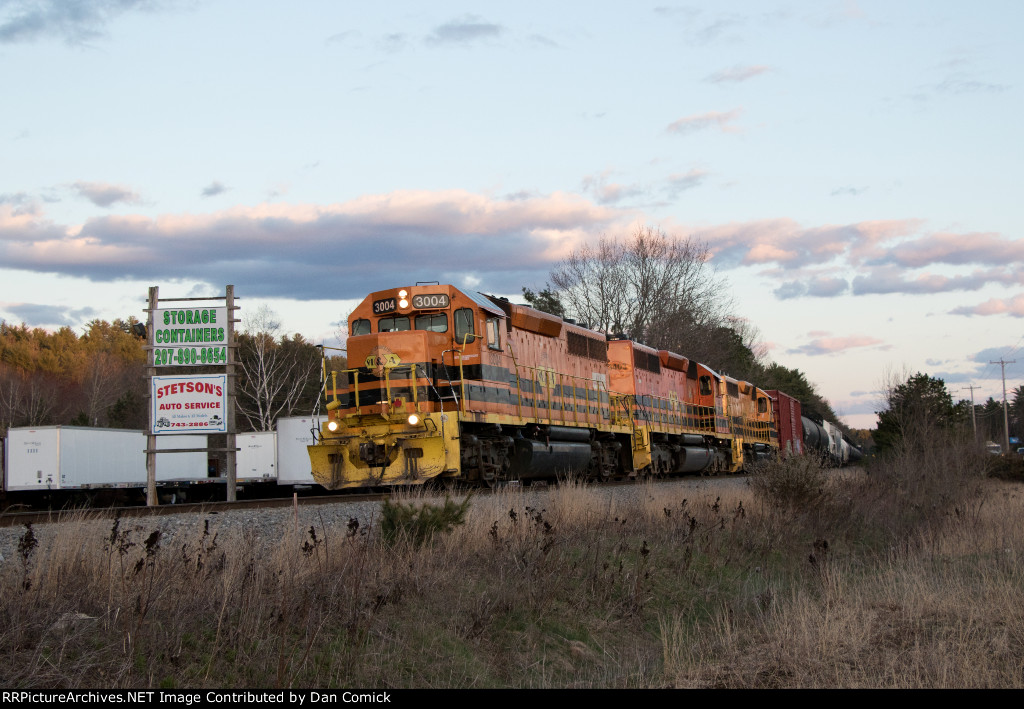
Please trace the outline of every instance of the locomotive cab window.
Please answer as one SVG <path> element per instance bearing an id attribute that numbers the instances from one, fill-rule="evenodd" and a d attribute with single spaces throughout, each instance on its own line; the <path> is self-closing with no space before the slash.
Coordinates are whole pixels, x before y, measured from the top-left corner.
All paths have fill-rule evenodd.
<path id="1" fill-rule="evenodd" d="M 472 309 L 468 308 L 464 308 L 455 311 L 454 317 L 455 323 L 455 337 L 458 344 L 474 342 L 475 338 L 474 322 Z"/>
<path id="2" fill-rule="evenodd" d="M 500 338 L 499 317 L 489 317 L 486 321 L 487 344 L 490 349 L 500 350 L 501 348 Z"/>
<path id="3" fill-rule="evenodd" d="M 417 315 L 415 319 L 415 329 L 441 333 L 447 332 L 448 328 L 447 315 L 443 314 L 431 314 Z"/>
<path id="4" fill-rule="evenodd" d="M 703 395 L 712 395 L 711 376 L 703 376 L 699 378 L 700 394 Z"/>
<path id="5" fill-rule="evenodd" d="M 369 319 L 356 319 L 351 326 L 351 332 L 352 336 L 359 335 L 371 334 L 371 324 Z"/>
<path id="6" fill-rule="evenodd" d="M 381 318 L 378 322 L 378 332 L 382 333 L 386 332 L 405 331 L 410 330 L 410 320 L 408 316 L 401 316 L 397 317 Z"/>
<path id="7" fill-rule="evenodd" d="M 768 410 L 767 401 L 763 396 L 758 399 L 758 413 L 761 414 L 767 413 Z"/>

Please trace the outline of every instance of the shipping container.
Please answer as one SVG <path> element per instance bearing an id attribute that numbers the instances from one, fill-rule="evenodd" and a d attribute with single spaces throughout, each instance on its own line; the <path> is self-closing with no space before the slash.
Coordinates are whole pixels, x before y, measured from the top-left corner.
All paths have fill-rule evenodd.
<path id="1" fill-rule="evenodd" d="M 801 404 L 796 398 L 778 390 L 770 390 L 766 392 L 771 399 L 776 423 L 779 434 L 779 449 L 781 458 L 787 458 L 793 455 L 800 455 L 804 452 Z"/>
<path id="2" fill-rule="evenodd" d="M 136 430 L 59 426 L 12 428 L 8 432 L 5 448 L 5 489 L 9 491 L 86 489 L 108 487 L 145 487 L 147 481 L 146 462 L 146 434 Z M 206 479 L 206 453 L 187 453 L 157 454 L 156 478 L 158 483 L 187 482 Z M 158 448 L 206 448 L 206 436 L 189 435 L 172 437 L 158 437 Z"/>
<path id="3" fill-rule="evenodd" d="M 277 422 L 277 455 L 278 459 L 277 480 L 279 485 L 314 485 L 311 462 L 307 446 L 314 445 L 313 430 L 318 427 L 313 416 L 279 418 Z"/>
<path id="4" fill-rule="evenodd" d="M 208 454 L 205 450 L 209 445 L 207 436 L 198 434 L 157 435 L 157 450 L 187 450 L 187 452 L 171 453 L 158 453 L 156 457 L 156 480 L 159 486 L 175 483 L 211 482 L 208 475 Z M 147 434 L 142 432 L 143 451 L 145 447 Z M 191 449 L 202 449 L 197 451 Z"/>
<path id="5" fill-rule="evenodd" d="M 277 477 L 276 458 L 276 434 L 272 431 L 254 432 L 236 435 L 236 446 L 238 450 L 236 456 L 236 481 L 240 483 L 245 482 L 275 482 Z"/>

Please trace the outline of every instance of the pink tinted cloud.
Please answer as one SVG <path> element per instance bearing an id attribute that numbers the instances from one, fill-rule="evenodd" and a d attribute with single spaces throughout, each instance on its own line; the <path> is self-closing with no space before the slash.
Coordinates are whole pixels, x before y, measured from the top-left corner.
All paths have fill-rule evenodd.
<path id="1" fill-rule="evenodd" d="M 938 263 L 956 265 L 972 264 L 997 265 L 1024 261 L 1024 241 L 1009 239 L 993 233 L 970 233 L 966 234 L 944 233 L 935 233 L 897 244 L 878 256 L 877 261 L 881 263 L 890 263 L 898 266 L 916 268 Z"/>
<path id="2" fill-rule="evenodd" d="M 229 277 L 255 294 L 287 293 L 299 298 L 323 297 L 327 283 L 335 295 L 363 293 L 384 274 L 400 273 L 416 280 L 437 279 L 456 259 L 465 272 L 482 274 L 497 292 L 516 292 L 526 274 L 543 273 L 578 244 L 603 232 L 625 232 L 636 215 L 596 204 L 574 193 L 501 197 L 452 190 L 446 191 L 404 191 L 364 196 L 346 202 L 326 205 L 271 203 L 238 207 L 205 214 L 168 214 L 153 218 L 139 214 L 113 215 L 90 219 L 80 225 L 56 224 L 39 211 L 31 212 L 0 202 L 0 263 L 9 268 L 73 275 L 100 281 L 127 278 L 152 279 L 174 273 L 178 277 L 213 282 Z"/>
<path id="3" fill-rule="evenodd" d="M 1015 317 L 1024 317 L 1024 293 L 1009 299 L 991 299 L 976 306 L 965 306 L 953 309 L 950 313 L 964 315 L 979 315 L 986 316 L 991 315 L 1006 314 Z"/>
<path id="4" fill-rule="evenodd" d="M 712 74 L 705 78 L 705 81 L 712 83 L 737 83 L 745 81 L 767 72 L 771 71 L 771 67 L 763 65 L 751 65 L 745 66 L 737 65 L 730 68 Z"/>
<path id="5" fill-rule="evenodd" d="M 834 297 L 850 293 L 857 295 L 896 293 L 921 294 L 977 289 L 992 283 L 1007 285 L 1024 284 L 1024 240 L 1012 240 L 996 234 L 963 234 L 935 233 L 909 238 L 920 232 L 925 222 L 918 219 L 875 220 L 846 224 L 806 227 L 789 218 L 777 218 L 691 229 L 693 235 L 707 242 L 717 264 L 724 267 L 759 265 L 768 267 L 760 274 L 782 281 L 773 293 L 781 299 L 809 296 Z M 932 265 L 946 268 L 972 265 L 985 266 L 968 273 L 948 273 L 920 272 L 922 268 Z"/>
<path id="6" fill-rule="evenodd" d="M 797 268 L 826 263 L 844 255 L 848 256 L 852 250 L 865 243 L 866 237 L 859 224 L 839 225 L 829 225 L 807 228 L 788 218 L 778 218 L 741 223 L 730 223 L 698 230 L 696 234 L 707 241 L 718 260 L 723 263 L 740 265 L 775 264 Z M 871 223 L 871 235 L 877 228 L 877 223 Z"/>
<path id="7" fill-rule="evenodd" d="M 887 349 L 891 346 L 884 346 L 883 341 L 873 337 L 864 335 L 856 335 L 847 337 L 823 337 L 817 338 L 802 346 L 788 350 L 789 353 L 815 356 L 836 354 L 852 349 L 871 347 L 882 345 L 881 349 Z"/>
<path id="8" fill-rule="evenodd" d="M 613 204 L 642 194 L 643 190 L 635 185 L 625 185 L 609 181 L 612 173 L 609 169 L 599 174 L 585 176 L 583 180 L 583 190 L 590 194 L 602 205 Z"/>
<path id="9" fill-rule="evenodd" d="M 682 135 L 711 128 L 718 128 L 724 132 L 739 132 L 738 128 L 731 123 L 742 113 L 742 109 L 738 108 L 725 112 L 710 112 L 683 117 L 666 126 L 666 132 Z"/>

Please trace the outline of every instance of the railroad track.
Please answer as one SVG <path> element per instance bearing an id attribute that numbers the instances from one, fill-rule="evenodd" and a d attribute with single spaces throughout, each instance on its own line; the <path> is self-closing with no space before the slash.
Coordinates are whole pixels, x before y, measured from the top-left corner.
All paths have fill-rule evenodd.
<path id="1" fill-rule="evenodd" d="M 58 523 L 64 520 L 86 518 L 90 519 L 141 518 L 178 514 L 216 514 L 222 512 L 252 509 L 270 509 L 297 506 L 309 506 L 346 503 L 374 502 L 402 494 L 401 490 L 391 489 L 385 492 L 365 493 L 346 493 L 342 494 L 278 498 L 270 498 L 194 503 L 178 503 L 151 507 L 143 506 L 129 506 L 94 508 L 82 507 L 53 510 L 6 511 L 0 514 L 0 528 L 34 524 Z M 471 492 L 475 495 L 486 495 L 502 489 L 501 485 L 493 489 L 485 487 L 467 489 L 456 488 L 446 491 L 455 495 Z M 649 478 L 627 478 L 600 483 L 603 488 L 631 485 L 647 481 Z M 708 479 L 704 476 L 696 477 L 683 476 L 651 479 L 653 483 Z M 548 487 L 548 482 L 533 483 L 532 487 Z M 429 491 L 439 494 L 446 492 L 442 489 Z M 723 476 L 724 480 L 742 476 Z"/>
<path id="2" fill-rule="evenodd" d="M 223 501 L 196 503 L 184 503 L 151 507 L 136 506 L 94 508 L 83 507 L 57 510 L 44 510 L 9 512 L 0 513 L 0 527 L 11 527 L 26 524 L 38 524 L 58 522 L 72 518 L 109 519 L 120 517 L 154 517 L 175 514 L 216 514 L 221 512 L 251 509 L 267 509 L 295 506 L 319 505 L 346 502 L 379 501 L 391 493 L 369 493 L 300 497 L 255 499 L 230 502 Z"/>

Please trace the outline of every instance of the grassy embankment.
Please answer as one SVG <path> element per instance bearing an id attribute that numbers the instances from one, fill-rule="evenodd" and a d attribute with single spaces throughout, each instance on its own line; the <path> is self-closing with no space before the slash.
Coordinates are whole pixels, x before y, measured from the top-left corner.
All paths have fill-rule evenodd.
<path id="1" fill-rule="evenodd" d="M 13 687 L 1015 687 L 1024 687 L 1024 486 L 982 477 L 986 459 L 945 448 L 923 459 L 874 464 L 869 475 L 823 471 L 811 462 L 770 466 L 734 493 L 711 498 L 646 486 L 637 504 L 612 503 L 607 490 L 571 484 L 553 490 L 541 509 L 529 507 L 521 490 L 471 500 L 465 523 L 422 544 L 381 539 L 379 524 L 336 529 L 281 530 L 281 540 L 265 548 L 245 536 L 218 533 L 214 521 L 169 541 L 138 522 L 74 522 L 50 544 L 36 544 L 26 530 L 18 557 L 5 560 L 0 573 L 0 686 Z"/>

